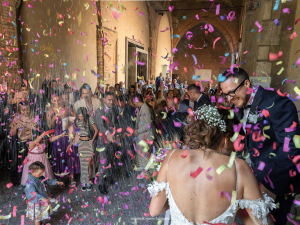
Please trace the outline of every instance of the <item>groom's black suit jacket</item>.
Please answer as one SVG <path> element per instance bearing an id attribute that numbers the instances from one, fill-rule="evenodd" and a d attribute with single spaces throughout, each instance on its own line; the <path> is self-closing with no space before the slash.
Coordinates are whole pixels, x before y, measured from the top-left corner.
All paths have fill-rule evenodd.
<path id="1" fill-rule="evenodd" d="M 300 135 L 299 122 L 296 108 L 293 102 L 289 98 L 280 96 L 275 91 L 266 90 L 260 86 L 259 86 L 250 109 L 250 114 L 253 113 L 260 112 L 264 109 L 269 111 L 269 117 L 262 116 L 260 121 L 259 119 L 258 124 L 252 124 L 250 134 L 245 138 L 247 148 L 249 152 L 252 163 L 252 168 L 259 183 L 262 183 L 265 187 L 278 196 L 282 196 L 291 192 L 300 193 L 300 175 L 291 159 L 295 156 L 300 155 L 300 149 L 296 148 L 293 139 L 294 135 Z M 259 131 L 263 136 L 263 128 L 265 135 L 271 138 L 267 138 L 263 141 L 255 141 L 255 136 L 253 140 L 254 130 Z M 284 152 L 284 142 L 286 137 L 290 137 L 289 146 L 289 152 Z M 286 132 L 284 128 L 289 128 L 294 122 L 297 122 L 296 130 L 292 132 Z M 240 120 L 243 119 L 244 110 L 240 108 L 237 115 Z M 262 171 L 258 169 L 260 162 L 264 162 L 265 166 Z M 290 171 L 296 171 L 296 176 L 292 177 L 290 175 Z M 259 155 L 255 154 L 255 149 L 259 150 Z M 276 143 L 276 148 L 273 150 L 274 143 Z M 291 184 L 293 185 L 294 191 L 291 190 Z M 273 183 L 273 188 L 269 180 Z M 267 178 L 268 174 L 270 179 Z"/>

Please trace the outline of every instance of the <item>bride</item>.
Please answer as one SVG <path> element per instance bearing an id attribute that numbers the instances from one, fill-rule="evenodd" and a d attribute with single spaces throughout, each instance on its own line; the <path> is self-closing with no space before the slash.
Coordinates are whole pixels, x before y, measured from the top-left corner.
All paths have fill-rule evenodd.
<path id="1" fill-rule="evenodd" d="M 246 209 L 250 220 L 245 224 L 273 224 L 269 212 L 276 207 L 272 198 L 262 194 L 256 179 L 247 163 L 241 159 L 230 157 L 226 155 L 234 150 L 233 143 L 229 140 L 234 134 L 233 126 L 237 118 L 229 119 L 229 111 L 211 106 L 204 105 L 195 112 L 191 122 L 185 129 L 185 142 L 188 146 L 188 150 L 174 150 L 168 153 L 162 165 L 158 175 L 157 180 L 148 186 L 148 190 L 152 198 L 149 210 L 151 216 L 156 216 L 161 214 L 170 208 L 171 220 L 171 225 L 214 224 L 218 223 L 227 224 L 233 224 L 235 219 L 236 214 L 239 209 Z"/>

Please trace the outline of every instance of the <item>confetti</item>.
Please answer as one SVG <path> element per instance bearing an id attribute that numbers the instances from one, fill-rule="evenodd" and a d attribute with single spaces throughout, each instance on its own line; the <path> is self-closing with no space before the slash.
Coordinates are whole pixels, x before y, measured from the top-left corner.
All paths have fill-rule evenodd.
<path id="1" fill-rule="evenodd" d="M 191 177 L 195 178 L 203 171 L 202 167 L 199 167 L 195 172 L 191 172 L 190 175 Z"/>

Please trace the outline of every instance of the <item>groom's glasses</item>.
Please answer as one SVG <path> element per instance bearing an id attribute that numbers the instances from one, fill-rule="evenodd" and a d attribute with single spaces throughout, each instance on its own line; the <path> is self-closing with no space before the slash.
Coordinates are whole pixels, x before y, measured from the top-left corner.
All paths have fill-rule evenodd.
<path id="1" fill-rule="evenodd" d="M 222 93 L 222 97 L 225 99 L 227 99 L 228 96 L 233 97 L 237 96 L 236 95 L 236 91 L 243 85 L 246 80 L 248 80 L 248 78 L 245 79 L 239 84 L 237 88 L 232 91 L 231 91 L 226 94 L 227 93 Z"/>

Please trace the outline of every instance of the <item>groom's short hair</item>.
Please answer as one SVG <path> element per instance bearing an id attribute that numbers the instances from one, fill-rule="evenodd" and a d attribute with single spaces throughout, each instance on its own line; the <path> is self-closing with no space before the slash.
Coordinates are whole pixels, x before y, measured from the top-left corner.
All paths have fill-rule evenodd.
<path id="1" fill-rule="evenodd" d="M 233 70 L 234 73 L 232 73 L 231 74 L 230 69 L 225 70 L 224 74 L 222 75 L 226 77 L 226 80 L 232 77 L 235 78 L 237 78 L 239 81 L 240 82 L 247 79 L 249 80 L 249 76 L 247 72 L 243 69 L 238 67 L 234 67 Z"/>

